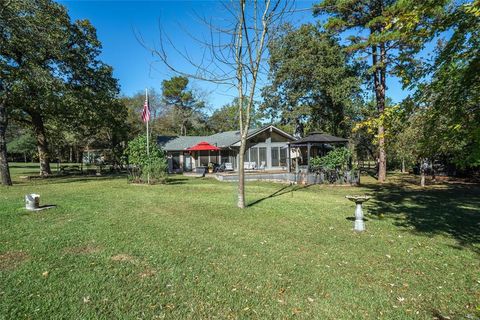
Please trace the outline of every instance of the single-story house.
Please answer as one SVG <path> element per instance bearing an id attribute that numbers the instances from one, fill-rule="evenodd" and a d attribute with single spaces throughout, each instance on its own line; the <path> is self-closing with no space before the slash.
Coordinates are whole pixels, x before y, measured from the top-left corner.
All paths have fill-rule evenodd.
<path id="1" fill-rule="evenodd" d="M 186 172 L 195 170 L 198 167 L 207 167 L 209 163 L 222 165 L 228 170 L 236 171 L 238 167 L 238 156 L 240 145 L 240 131 L 228 131 L 206 136 L 158 136 L 157 141 L 158 145 L 167 153 L 169 172 Z M 245 155 L 245 168 L 250 169 L 273 170 L 286 170 L 290 167 L 289 142 L 296 141 L 293 136 L 274 126 L 271 125 L 263 127 L 249 130 L 247 140 L 248 145 Z M 212 146 L 211 150 L 202 150 L 202 148 L 195 148 L 198 144 Z"/>

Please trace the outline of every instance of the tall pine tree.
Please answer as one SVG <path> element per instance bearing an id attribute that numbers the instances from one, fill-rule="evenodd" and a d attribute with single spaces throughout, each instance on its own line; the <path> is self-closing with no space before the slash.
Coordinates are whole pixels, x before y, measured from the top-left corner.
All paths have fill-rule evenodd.
<path id="1" fill-rule="evenodd" d="M 402 0 L 324 0 L 314 7 L 314 15 L 321 18 L 326 17 L 325 28 L 343 36 L 349 43 L 348 50 L 355 52 L 370 60 L 370 69 L 377 110 L 377 117 L 381 119 L 385 110 L 387 74 L 398 75 L 408 81 L 417 68 L 417 62 L 415 56 L 433 36 L 436 30 L 433 24 L 437 16 L 443 13 L 444 7 L 448 1 L 443 0 L 439 1 L 430 0 L 424 1 Z M 385 182 L 387 158 L 385 144 L 385 126 L 381 123 L 378 127 L 378 181 Z"/>

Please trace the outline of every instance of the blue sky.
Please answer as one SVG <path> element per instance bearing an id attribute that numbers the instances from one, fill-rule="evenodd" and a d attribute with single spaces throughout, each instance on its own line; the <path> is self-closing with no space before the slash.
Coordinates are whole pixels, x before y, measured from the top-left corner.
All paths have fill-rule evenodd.
<path id="1" fill-rule="evenodd" d="M 153 47 L 159 43 L 159 25 L 170 36 L 178 47 L 186 49 L 193 55 L 202 53 L 198 43 L 194 42 L 183 30 L 187 30 L 197 36 L 205 32 L 205 28 L 198 23 L 197 15 L 201 15 L 221 19 L 225 12 L 217 1 L 143 1 L 109 0 L 98 1 L 94 0 L 58 0 L 61 4 L 65 5 L 73 19 L 88 19 L 96 27 L 98 37 L 103 45 L 102 60 L 114 68 L 114 75 L 120 81 L 122 95 L 131 95 L 147 87 L 160 90 L 162 80 L 167 79 L 173 74 L 164 66 L 139 42 L 136 35 L 141 35 L 148 46 Z M 194 81 L 191 86 L 202 93 L 208 101 L 208 105 L 213 109 L 217 108 L 231 101 L 235 93 L 227 88 L 216 86 L 205 82 Z M 395 102 L 400 101 L 406 94 L 396 79 L 389 78 L 387 95 Z M 295 24 L 315 21 L 310 11 L 299 11 L 292 19 Z M 190 66 L 181 59 L 172 56 L 178 68 L 189 71 Z M 298 9 L 311 7 L 316 1 L 297 1 L 296 6 Z"/>

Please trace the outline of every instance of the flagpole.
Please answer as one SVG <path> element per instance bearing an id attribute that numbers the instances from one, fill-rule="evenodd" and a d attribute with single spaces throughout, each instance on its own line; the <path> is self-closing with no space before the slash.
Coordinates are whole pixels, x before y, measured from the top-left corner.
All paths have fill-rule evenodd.
<path id="1" fill-rule="evenodd" d="M 150 167 L 149 148 L 149 116 L 146 122 L 146 126 L 147 136 L 146 135 L 147 148 L 148 166 L 149 166 L 147 174 L 147 184 L 149 184 L 150 180 L 150 171 L 149 173 Z M 148 90 L 146 87 L 145 91 L 146 97 L 147 108 L 149 108 L 148 101 Z"/>

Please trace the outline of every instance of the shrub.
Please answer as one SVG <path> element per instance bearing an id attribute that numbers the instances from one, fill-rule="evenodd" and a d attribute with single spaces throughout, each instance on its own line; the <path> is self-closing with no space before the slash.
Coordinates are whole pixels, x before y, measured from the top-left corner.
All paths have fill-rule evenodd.
<path id="1" fill-rule="evenodd" d="M 147 145 L 145 136 L 139 136 L 128 143 L 128 146 L 124 153 L 131 168 L 131 173 L 132 177 L 135 182 L 146 182 L 148 176 L 150 179 L 150 183 L 165 183 L 167 176 L 167 163 L 164 152 L 159 149 L 155 143 L 151 143 L 149 147 L 149 154 L 147 154 Z"/>
<path id="2" fill-rule="evenodd" d="M 350 163 L 351 155 L 351 151 L 345 147 L 341 147 L 333 150 L 328 153 L 322 157 L 316 157 L 311 160 L 311 165 L 312 169 L 316 171 L 325 170 L 334 170 L 338 169 L 343 170 L 348 169 Z"/>

